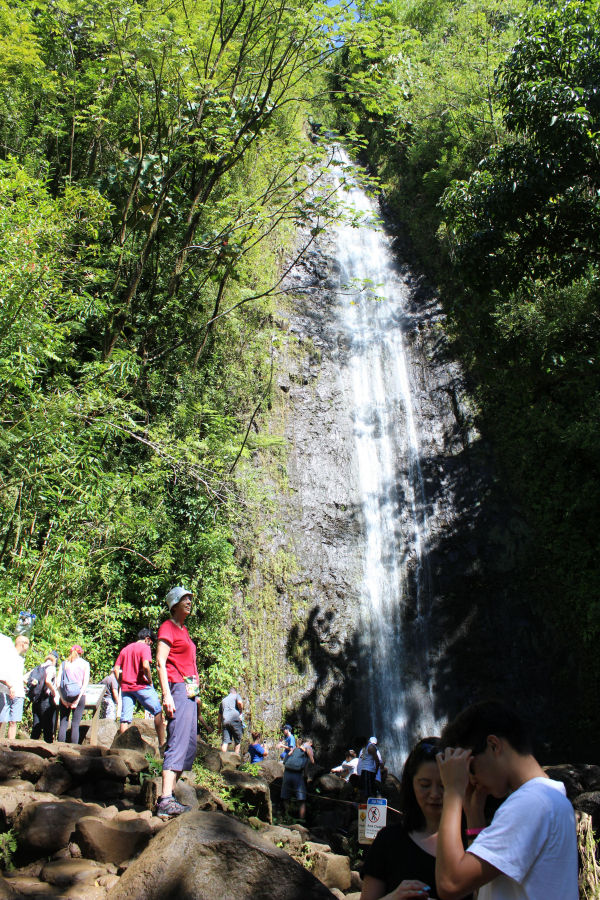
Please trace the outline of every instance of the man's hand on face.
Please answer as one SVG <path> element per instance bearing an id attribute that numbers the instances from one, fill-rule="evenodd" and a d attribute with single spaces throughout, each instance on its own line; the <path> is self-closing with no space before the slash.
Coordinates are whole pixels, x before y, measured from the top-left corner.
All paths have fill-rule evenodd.
<path id="1" fill-rule="evenodd" d="M 470 783 L 470 765 L 473 753 L 468 749 L 447 747 L 436 756 L 445 795 L 452 793 L 464 798 Z"/>

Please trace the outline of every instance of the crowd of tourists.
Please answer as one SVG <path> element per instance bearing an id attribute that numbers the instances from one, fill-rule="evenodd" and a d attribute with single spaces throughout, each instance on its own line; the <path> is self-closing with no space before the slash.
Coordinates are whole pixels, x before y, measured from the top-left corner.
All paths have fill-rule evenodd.
<path id="1" fill-rule="evenodd" d="M 478 900 L 578 900 L 578 859 L 574 813 L 563 784 L 549 778 L 534 756 L 531 735 L 514 710 L 495 700 L 469 706 L 437 736 L 427 737 L 417 742 L 404 764 L 399 794 L 399 821 L 382 829 L 369 849 L 363 866 L 361 900 L 402 900 L 408 898 L 459 900 L 477 895 Z M 166 595 L 170 616 L 155 633 L 146 627 L 118 655 L 111 673 L 105 679 L 105 715 L 120 718 L 120 731 L 129 728 L 136 705 L 152 718 L 163 759 L 162 788 L 155 813 L 168 819 L 190 810 L 172 795 L 177 780 L 195 762 L 199 724 L 211 731 L 201 712 L 195 646 L 185 625 L 192 608 L 192 593 L 179 585 Z M 66 740 L 70 720 L 70 740 L 77 743 L 91 672 L 80 645 L 74 643 L 64 661 L 52 650 L 41 664 L 25 674 L 25 659 L 31 641 L 23 628 L 13 640 L 0 634 L 0 723 L 8 724 L 8 738 L 14 740 L 27 695 L 32 701 L 32 737 L 53 741 L 58 723 L 58 740 Z M 308 765 L 315 763 L 314 745 L 310 737 L 298 738 L 291 724 L 285 723 L 281 740 L 273 747 L 283 765 L 281 799 L 284 809 L 295 800 L 301 820 L 306 814 Z M 348 749 L 342 762 L 329 771 L 354 786 L 359 802 L 378 797 L 384 789 L 387 772 L 376 735 L 360 741 L 360 750 Z M 221 750 L 240 754 L 245 725 L 243 700 L 234 685 L 220 703 Z M 251 763 L 263 763 L 270 752 L 259 731 L 252 731 L 247 753 Z M 151 667 L 153 643 L 157 643 L 155 660 L 162 700 L 154 686 Z M 488 797 L 501 802 L 491 817 L 487 806 Z"/>

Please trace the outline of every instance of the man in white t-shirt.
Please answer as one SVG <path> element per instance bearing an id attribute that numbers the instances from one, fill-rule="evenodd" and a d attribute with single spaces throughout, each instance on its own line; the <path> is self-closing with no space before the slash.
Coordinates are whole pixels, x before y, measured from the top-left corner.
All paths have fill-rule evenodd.
<path id="1" fill-rule="evenodd" d="M 441 900 L 458 900 L 479 887 L 478 900 L 578 900 L 578 859 L 574 811 L 562 783 L 549 779 L 533 755 L 531 742 L 524 724 L 512 709 L 495 700 L 470 706 L 443 730 L 442 740 L 446 748 L 437 758 L 444 787 L 443 809 L 438 835 L 436 865 L 436 883 Z M 487 794 L 499 799 L 507 797 L 486 828 L 484 806 Z M 462 808 L 466 811 L 468 848 L 464 850 L 461 835 Z"/>

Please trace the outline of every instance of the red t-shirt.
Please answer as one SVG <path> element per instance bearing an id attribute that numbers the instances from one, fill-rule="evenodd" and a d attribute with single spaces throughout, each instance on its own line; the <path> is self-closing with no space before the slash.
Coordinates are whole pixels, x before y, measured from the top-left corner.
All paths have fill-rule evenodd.
<path id="1" fill-rule="evenodd" d="M 128 645 L 122 649 L 117 658 L 116 663 L 122 670 L 121 679 L 121 688 L 123 692 L 130 692 L 139 690 L 150 686 L 144 674 L 143 663 L 144 660 L 151 661 L 151 649 L 149 645 L 143 641 L 137 641 Z"/>
<path id="2" fill-rule="evenodd" d="M 191 639 L 185 626 L 179 627 L 170 619 L 161 624 L 158 633 L 158 640 L 166 642 L 170 648 L 166 663 L 167 674 L 169 682 L 176 683 L 182 683 L 185 677 L 198 676 L 196 660 L 196 646 Z"/>

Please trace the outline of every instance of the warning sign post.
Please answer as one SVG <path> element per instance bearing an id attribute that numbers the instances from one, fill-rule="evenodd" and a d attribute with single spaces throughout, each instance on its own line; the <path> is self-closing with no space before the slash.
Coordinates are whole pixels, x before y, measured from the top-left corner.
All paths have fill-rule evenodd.
<path id="1" fill-rule="evenodd" d="M 383 798 L 368 798 L 366 807 L 365 836 L 368 839 L 374 839 L 380 830 L 385 827 L 387 814 L 387 801 Z"/>

